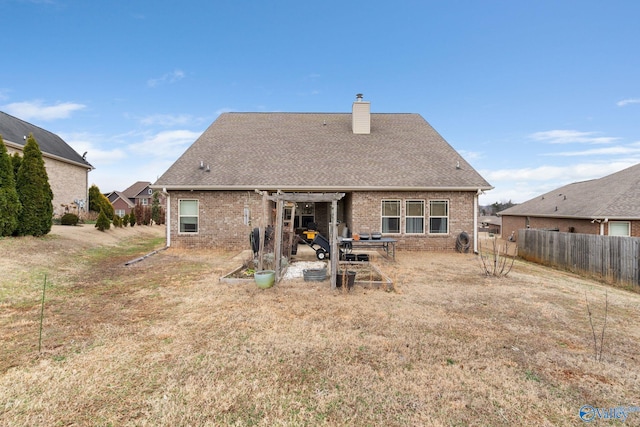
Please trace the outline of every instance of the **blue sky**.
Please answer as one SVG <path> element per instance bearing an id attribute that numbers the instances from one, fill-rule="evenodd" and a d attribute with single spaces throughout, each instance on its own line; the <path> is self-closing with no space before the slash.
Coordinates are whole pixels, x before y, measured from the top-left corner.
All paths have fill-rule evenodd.
<path id="1" fill-rule="evenodd" d="M 322 2 L 262 0 L 175 1 L 97 0 L 0 0 L 4 53 L 0 73 L 0 109 L 58 134 L 97 168 L 88 176 L 102 191 L 121 190 L 138 180 L 155 181 L 214 120 L 224 111 L 349 112 L 356 93 L 363 93 L 374 113 L 419 113 L 496 188 L 480 198 L 482 204 L 508 201 L 521 202 L 571 182 L 601 177 L 640 162 L 640 1 L 551 0 L 327 1 Z"/>

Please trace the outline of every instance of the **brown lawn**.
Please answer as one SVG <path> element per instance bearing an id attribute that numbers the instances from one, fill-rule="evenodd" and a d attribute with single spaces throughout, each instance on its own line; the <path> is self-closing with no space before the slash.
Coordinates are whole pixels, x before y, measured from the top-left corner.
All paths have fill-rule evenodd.
<path id="1" fill-rule="evenodd" d="M 374 263 L 396 283 L 393 289 L 368 289 L 358 285 L 350 292 L 330 289 L 329 282 L 285 281 L 266 291 L 251 285 L 223 284 L 218 279 L 238 266 L 243 257 L 234 253 L 167 249 L 127 267 L 125 262 L 164 246 L 162 227 L 136 227 L 100 232 L 92 227 L 57 227 L 45 238 L 0 238 L 0 425 L 133 425 L 137 426 L 216 425 L 382 425 L 386 426 L 511 425 L 583 425 L 577 413 L 585 403 L 600 408 L 640 405 L 640 295 L 565 273 L 518 261 L 507 278 L 485 277 L 477 255 L 399 252 L 395 263 L 376 256 Z M 602 360 L 596 360 L 586 298 L 590 306 L 598 350 L 608 301 Z M 41 349 L 38 353 L 41 301 L 45 274 L 47 283 Z M 640 413 L 629 413 L 624 425 L 640 425 Z M 620 421 L 596 420 L 598 425 L 622 425 Z"/>

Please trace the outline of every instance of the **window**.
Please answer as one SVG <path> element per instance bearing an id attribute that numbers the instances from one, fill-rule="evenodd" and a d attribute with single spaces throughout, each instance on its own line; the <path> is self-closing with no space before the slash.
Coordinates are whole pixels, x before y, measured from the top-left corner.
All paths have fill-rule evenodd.
<path id="1" fill-rule="evenodd" d="M 198 233 L 198 212 L 199 208 L 198 204 L 198 200 L 179 200 L 179 233 Z"/>
<path id="2" fill-rule="evenodd" d="M 141 199 L 141 203 L 143 206 L 147 206 L 148 204 L 148 200 L 147 198 L 143 198 Z"/>
<path id="3" fill-rule="evenodd" d="M 382 200 L 382 233 L 400 233 L 400 200 Z"/>
<path id="4" fill-rule="evenodd" d="M 621 236 L 630 237 L 630 222 L 626 221 L 611 221 L 607 224 L 609 224 L 609 228 L 608 235 L 611 236 Z"/>
<path id="5" fill-rule="evenodd" d="M 436 234 L 448 234 L 448 201 L 429 201 L 429 233 Z"/>
<path id="6" fill-rule="evenodd" d="M 417 234 L 424 233 L 424 201 L 405 201 L 405 211 L 406 219 L 405 232 L 408 234 Z"/>
<path id="7" fill-rule="evenodd" d="M 125 214 L 125 211 L 121 209 L 117 209 L 116 211 L 115 209 L 115 215 L 116 215 L 121 218 L 123 218 Z"/>

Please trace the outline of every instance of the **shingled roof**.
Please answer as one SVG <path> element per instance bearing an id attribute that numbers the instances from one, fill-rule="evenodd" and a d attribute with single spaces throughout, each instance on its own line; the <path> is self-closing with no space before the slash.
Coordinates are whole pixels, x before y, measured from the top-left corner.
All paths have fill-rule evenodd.
<path id="1" fill-rule="evenodd" d="M 139 196 L 141 192 L 147 188 L 152 183 L 147 181 L 138 181 L 126 189 L 122 191 L 122 194 L 126 196 L 127 198 L 134 199 Z M 144 194 L 145 198 L 149 196 L 148 194 Z"/>
<path id="2" fill-rule="evenodd" d="M 219 190 L 223 189 L 304 191 L 393 190 L 452 190 L 471 191 L 492 189 L 491 185 L 475 170 L 418 114 L 371 114 L 371 134 L 354 134 L 352 130 L 352 115 L 348 113 L 223 113 L 155 183 L 153 187 L 163 187 L 169 190 L 188 189 Z"/>
<path id="3" fill-rule="evenodd" d="M 51 132 L 3 112 L 0 112 L 0 134 L 7 146 L 13 145 L 17 148 L 22 149 L 26 143 L 25 138 L 32 134 L 44 156 L 48 156 L 71 163 L 93 169 L 93 166 L 88 162 L 61 138 L 57 135 Z"/>
<path id="4" fill-rule="evenodd" d="M 640 219 L 640 163 L 621 171 L 598 179 L 573 183 L 562 187 L 500 212 L 500 216 L 522 216 L 568 218 L 590 219 L 633 220 Z"/>

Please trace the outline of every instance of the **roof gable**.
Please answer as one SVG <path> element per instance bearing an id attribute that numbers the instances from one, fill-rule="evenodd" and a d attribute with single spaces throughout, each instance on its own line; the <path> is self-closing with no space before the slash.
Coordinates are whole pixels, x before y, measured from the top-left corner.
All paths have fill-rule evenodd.
<path id="1" fill-rule="evenodd" d="M 48 155 L 93 169 L 92 165 L 88 162 L 61 138 L 57 135 L 51 132 L 0 111 L 0 132 L 5 142 L 9 142 L 21 147 L 26 144 L 26 138 L 32 133 L 40 149 L 45 156 Z"/>
<path id="2" fill-rule="evenodd" d="M 223 113 L 154 184 L 170 188 L 233 189 L 273 189 L 311 191 L 342 189 L 442 189 L 487 190 L 492 188 L 419 114 L 371 114 L 370 134 L 353 134 L 351 113 Z"/>
<path id="3" fill-rule="evenodd" d="M 135 199 L 137 197 L 148 188 L 151 184 L 151 182 L 143 181 L 138 181 L 126 189 L 121 192 L 126 196 L 131 199 Z M 145 192 L 144 197 L 149 197 L 149 193 Z"/>
<path id="4" fill-rule="evenodd" d="M 113 204 L 120 200 L 122 201 L 130 207 L 134 207 L 135 205 L 128 197 L 121 192 L 119 191 L 114 191 L 109 194 L 108 198 L 112 205 Z"/>
<path id="5" fill-rule="evenodd" d="M 597 219 L 607 218 L 612 219 L 640 219 L 640 164 L 633 166 L 602 178 L 569 184 L 517 205 L 500 212 L 500 215 L 529 216 L 538 216 Z"/>

